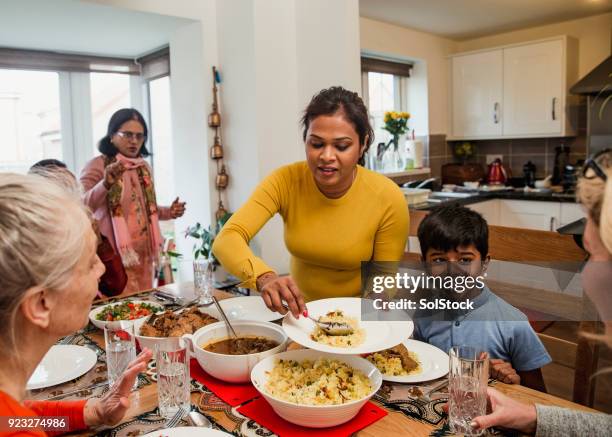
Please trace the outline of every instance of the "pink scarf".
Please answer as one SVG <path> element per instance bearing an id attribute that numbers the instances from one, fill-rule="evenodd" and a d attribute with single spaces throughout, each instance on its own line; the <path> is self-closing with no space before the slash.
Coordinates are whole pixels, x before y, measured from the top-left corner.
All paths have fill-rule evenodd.
<path id="1" fill-rule="evenodd" d="M 147 215 L 149 219 L 150 240 L 152 253 L 154 257 L 158 256 L 163 243 L 160 231 L 156 200 L 153 182 L 146 162 L 141 158 L 130 158 L 118 153 L 114 158 L 105 157 L 105 167 L 116 161 L 122 162 L 126 169 L 121 178 L 110 189 L 107 196 L 107 200 L 111 217 L 116 245 L 124 266 L 129 267 L 137 265 L 140 261 L 137 253 L 133 248 L 129 231 L 122 206 L 123 202 L 131 202 L 129 191 L 123 189 L 125 184 L 129 182 L 128 172 L 136 171 L 144 197 Z"/>

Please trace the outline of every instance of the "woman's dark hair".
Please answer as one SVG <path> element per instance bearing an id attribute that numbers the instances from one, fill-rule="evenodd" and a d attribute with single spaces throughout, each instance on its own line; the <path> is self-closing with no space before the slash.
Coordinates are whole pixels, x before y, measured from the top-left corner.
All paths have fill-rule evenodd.
<path id="1" fill-rule="evenodd" d="M 461 246 L 474 245 L 479 252 L 483 260 L 488 254 L 488 226 L 486 220 L 478 213 L 463 206 L 451 205 L 442 205 L 433 208 L 419 225 L 417 233 L 423 257 L 425 257 L 430 248 L 444 252 L 456 249 Z"/>
<path id="2" fill-rule="evenodd" d="M 131 120 L 138 121 L 143 126 L 144 140 L 143 144 L 140 149 L 139 156 L 146 157 L 151 155 L 145 145 L 148 135 L 148 128 L 143 116 L 140 112 L 133 108 L 124 108 L 115 112 L 110 118 L 107 130 L 107 135 L 100 140 L 98 144 L 98 150 L 103 154 L 110 157 L 114 157 L 118 152 L 117 148 L 111 143 L 111 137 L 118 132 L 121 126 L 125 123 Z"/>
<path id="3" fill-rule="evenodd" d="M 301 122 L 303 129 L 303 140 L 305 141 L 310 124 L 316 117 L 326 115 L 332 115 L 341 111 L 345 117 L 354 127 L 358 135 L 360 146 L 365 145 L 364 150 L 358 161 L 359 165 L 364 165 L 365 161 L 364 156 L 367 151 L 374 140 L 374 133 L 369 121 L 368 111 L 363 101 L 356 92 L 349 91 L 342 87 L 338 86 L 334 86 L 321 91 L 313 97 L 304 112 Z"/>

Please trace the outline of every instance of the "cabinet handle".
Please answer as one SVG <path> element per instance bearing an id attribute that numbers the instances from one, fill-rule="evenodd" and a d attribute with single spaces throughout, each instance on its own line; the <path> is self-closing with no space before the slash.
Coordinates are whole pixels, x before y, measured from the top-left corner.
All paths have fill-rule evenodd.
<path id="1" fill-rule="evenodd" d="M 494 112 L 493 114 L 494 124 L 498 124 L 499 122 L 499 117 L 498 113 L 499 109 L 499 104 L 500 103 L 496 102 L 494 104 Z"/>
<path id="2" fill-rule="evenodd" d="M 553 97 L 552 100 L 552 120 L 555 121 L 556 119 L 556 113 L 555 110 L 557 97 Z"/>
<path id="3" fill-rule="evenodd" d="M 554 231 L 555 216 L 554 218 L 554 216 L 550 218 L 550 231 Z"/>

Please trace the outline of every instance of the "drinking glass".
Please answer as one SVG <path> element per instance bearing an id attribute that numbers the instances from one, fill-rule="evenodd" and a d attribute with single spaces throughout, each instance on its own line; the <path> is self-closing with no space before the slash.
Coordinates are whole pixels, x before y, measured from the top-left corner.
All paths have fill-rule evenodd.
<path id="1" fill-rule="evenodd" d="M 454 433 L 470 436 L 484 435 L 484 430 L 476 431 L 469 425 L 474 418 L 486 414 L 488 374 L 489 366 L 488 354 L 472 346 L 453 346 L 449 352 L 450 359 L 449 380 L 449 426 Z"/>
<path id="2" fill-rule="evenodd" d="M 184 342 L 180 341 L 178 346 L 170 344 L 160 344 L 156 345 L 155 350 L 158 395 L 159 415 L 168 419 L 172 418 L 182 408 L 186 415 L 191 409 L 190 387 L 189 352 Z"/>
<path id="3" fill-rule="evenodd" d="M 136 358 L 136 351 L 134 329 L 134 323 L 127 321 L 122 321 L 118 322 L 108 322 L 104 329 L 109 387 L 116 383 L 127 368 L 128 364 Z"/>
<path id="4" fill-rule="evenodd" d="M 213 261 L 206 259 L 200 258 L 193 261 L 194 275 L 194 286 L 195 292 L 198 297 L 201 304 L 208 304 L 212 303 L 212 298 L 214 287 L 213 274 L 214 268 Z"/>

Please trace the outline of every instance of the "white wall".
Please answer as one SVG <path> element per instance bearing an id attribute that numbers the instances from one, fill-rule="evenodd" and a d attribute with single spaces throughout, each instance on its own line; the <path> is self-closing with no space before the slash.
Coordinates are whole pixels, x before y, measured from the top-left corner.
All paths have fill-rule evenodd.
<path id="1" fill-rule="evenodd" d="M 170 44 L 171 79 L 170 84 L 172 123 L 172 140 L 174 152 L 174 184 L 176 193 L 187 205 L 186 214 L 181 218 L 176 220 L 175 227 L 177 234 L 177 250 L 189 260 L 194 241 L 186 241 L 182 236 L 184 229 L 195 222 L 207 222 L 211 214 L 211 194 L 208 189 L 210 176 L 208 150 L 208 134 L 205 122 L 207 115 L 205 108 L 201 103 L 205 100 L 205 83 L 201 80 L 204 69 L 202 41 L 202 27 L 199 21 L 179 29 L 171 39 Z M 187 275 L 192 270 L 188 269 L 181 275 Z"/>

